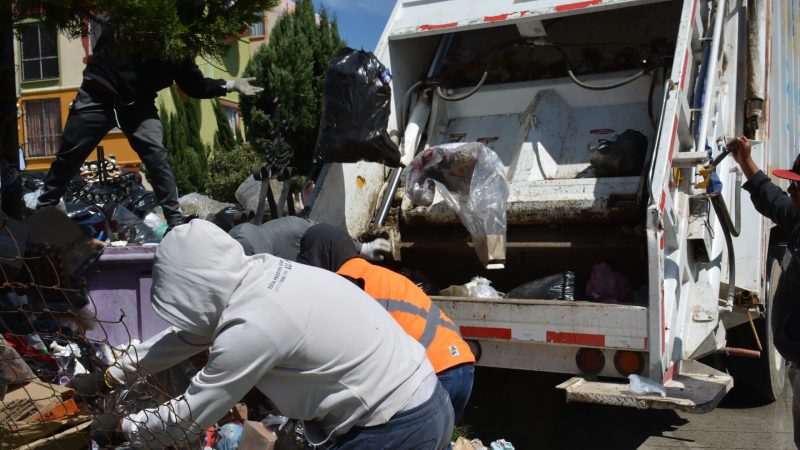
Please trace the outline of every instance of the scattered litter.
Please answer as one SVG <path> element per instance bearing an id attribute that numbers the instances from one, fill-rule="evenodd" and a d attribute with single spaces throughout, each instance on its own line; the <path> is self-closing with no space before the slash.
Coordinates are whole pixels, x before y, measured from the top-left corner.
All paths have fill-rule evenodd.
<path id="1" fill-rule="evenodd" d="M 608 264 L 602 262 L 594 265 L 588 282 L 586 288 L 586 293 L 589 298 L 596 301 L 613 301 L 625 303 L 630 303 L 635 301 L 634 292 L 633 288 L 629 280 L 619 273 L 613 270 Z"/>
<path id="2" fill-rule="evenodd" d="M 540 278 L 526 283 L 513 289 L 506 294 L 507 298 L 522 299 L 543 299 L 566 300 L 575 301 L 575 273 L 571 271 L 565 271 L 560 273 Z"/>
<path id="3" fill-rule="evenodd" d="M 514 447 L 512 443 L 507 441 L 503 439 L 500 439 L 495 441 L 490 444 L 490 449 L 493 450 L 514 450 Z"/>
<path id="4" fill-rule="evenodd" d="M 662 397 L 666 397 L 667 393 L 665 387 L 662 385 L 654 382 L 648 378 L 633 374 L 629 375 L 631 393 L 646 395 L 649 394 L 658 394 Z"/>
<path id="5" fill-rule="evenodd" d="M 475 439 L 469 440 L 463 437 L 458 437 L 456 441 L 452 443 L 452 449 L 455 450 L 489 450 L 479 439 Z"/>
<path id="6" fill-rule="evenodd" d="M 469 282 L 462 285 L 452 285 L 440 291 L 439 294 L 444 296 L 459 297 L 486 298 L 500 298 L 503 296 L 495 290 L 491 285 L 491 281 L 483 277 L 476 276 Z"/>
<path id="7" fill-rule="evenodd" d="M 477 253 L 483 265 L 489 268 L 502 268 L 505 260 L 506 210 L 509 193 L 508 183 L 505 176 L 505 168 L 496 153 L 481 143 L 452 143 L 426 149 L 419 153 L 410 164 L 406 177 L 405 185 L 410 199 L 426 202 L 433 197 L 429 179 L 433 181 L 444 200 L 457 215 L 470 234 Z"/>
<path id="8" fill-rule="evenodd" d="M 179 198 L 180 207 L 184 215 L 190 216 L 195 215 L 202 219 L 209 220 L 213 220 L 213 216 L 224 208 L 234 205 L 217 201 L 199 193 L 190 193 Z"/>

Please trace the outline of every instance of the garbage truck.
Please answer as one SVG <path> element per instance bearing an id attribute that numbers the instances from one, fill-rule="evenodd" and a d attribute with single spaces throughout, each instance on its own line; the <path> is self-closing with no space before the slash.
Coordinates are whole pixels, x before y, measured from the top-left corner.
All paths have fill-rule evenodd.
<path id="1" fill-rule="evenodd" d="M 431 295 L 437 305 L 459 325 L 463 337 L 470 342 L 481 366 L 567 374 L 571 378 L 557 386 L 569 401 L 703 412 L 711 411 L 735 383 L 774 401 L 784 389 L 785 362 L 774 348 L 770 329 L 771 305 L 788 236 L 756 212 L 742 186 L 744 178 L 733 158 L 718 158 L 734 136 L 744 134 L 752 140 L 754 158 L 765 172 L 790 166 L 800 147 L 800 39 L 795 28 L 800 21 L 800 3 L 795 0 L 501 0 L 480 2 L 464 0 L 398 0 L 373 53 L 392 73 L 391 111 L 387 125 L 406 166 L 423 150 L 449 143 L 483 143 L 502 160 L 508 191 L 505 242 L 487 265 L 463 225 L 437 190 L 430 205 L 414 205 L 408 197 L 402 170 L 371 162 L 325 164 L 318 175 L 309 208 L 311 219 L 343 226 L 355 237 L 380 234 L 390 237 L 393 248 L 390 265 L 440 288 L 464 284 L 477 275 L 487 278 L 498 292 L 509 292 L 526 283 L 559 274 L 575 283 L 573 298 L 483 298 Z M 598 143 L 612 147 L 629 129 L 647 138 L 637 172 L 591 172 Z M 632 296 L 598 299 L 586 288 L 590 281 L 629 285 Z M 643 391 L 663 389 L 665 395 L 648 395 Z"/>

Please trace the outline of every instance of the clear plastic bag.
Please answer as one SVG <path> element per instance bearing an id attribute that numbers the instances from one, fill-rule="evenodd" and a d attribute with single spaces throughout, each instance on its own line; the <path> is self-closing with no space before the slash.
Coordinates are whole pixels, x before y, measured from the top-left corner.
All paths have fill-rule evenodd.
<path id="1" fill-rule="evenodd" d="M 469 297 L 476 298 L 499 298 L 500 296 L 498 292 L 492 287 L 489 280 L 485 278 L 481 277 L 475 277 L 471 280 L 474 286 L 469 289 Z"/>
<path id="2" fill-rule="evenodd" d="M 633 374 L 629 375 L 631 393 L 640 394 L 657 394 L 665 398 L 667 394 L 664 386 L 654 382 L 650 379 Z"/>
<path id="3" fill-rule="evenodd" d="M 197 193 L 190 193 L 179 198 L 179 201 L 182 212 L 186 215 L 197 215 L 200 219 L 213 220 L 214 215 L 226 207 L 235 205 L 227 203 L 220 202 L 204 195 Z"/>
<path id="4" fill-rule="evenodd" d="M 481 143 L 452 143 L 426 149 L 418 154 L 409 166 L 406 177 L 405 185 L 411 201 L 430 198 L 429 179 L 433 180 L 445 202 L 455 211 L 470 234 L 481 262 L 486 266 L 495 263 L 505 261 L 506 210 L 509 193 L 508 183 L 505 176 L 505 168 L 496 153 Z"/>

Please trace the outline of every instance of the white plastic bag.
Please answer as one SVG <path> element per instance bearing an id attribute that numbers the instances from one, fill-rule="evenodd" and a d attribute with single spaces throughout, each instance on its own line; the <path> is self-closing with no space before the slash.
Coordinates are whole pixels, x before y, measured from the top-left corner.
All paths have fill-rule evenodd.
<path id="1" fill-rule="evenodd" d="M 472 283 L 474 283 L 474 287 L 469 290 L 469 297 L 476 298 L 499 298 L 500 296 L 498 292 L 490 285 L 491 282 L 485 278 L 476 276 L 472 279 Z"/>
<path id="2" fill-rule="evenodd" d="M 654 382 L 647 378 L 633 374 L 629 375 L 630 385 L 630 390 L 636 394 L 657 394 L 665 398 L 667 394 L 664 386 Z"/>
<path id="3" fill-rule="evenodd" d="M 258 206 L 261 182 L 254 179 L 253 175 L 250 175 L 247 179 L 243 181 L 237 189 L 235 195 L 236 199 L 242 207 L 255 211 L 256 211 Z"/>
<path id="4" fill-rule="evenodd" d="M 479 257 L 485 266 L 504 261 L 505 257 L 506 211 L 509 192 L 508 183 L 505 176 L 505 168 L 496 153 L 481 143 L 452 143 L 426 149 L 419 153 L 408 167 L 405 184 L 410 200 L 424 203 L 432 199 L 428 180 L 432 179 L 444 200 L 456 213 L 471 236 Z"/>

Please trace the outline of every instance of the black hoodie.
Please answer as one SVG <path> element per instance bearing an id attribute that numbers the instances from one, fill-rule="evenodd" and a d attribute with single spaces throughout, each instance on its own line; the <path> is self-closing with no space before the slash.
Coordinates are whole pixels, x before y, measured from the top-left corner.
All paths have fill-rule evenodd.
<path id="1" fill-rule="evenodd" d="M 171 86 L 175 81 L 180 88 L 190 96 L 196 98 L 211 98 L 226 95 L 225 80 L 206 78 L 193 61 L 178 62 L 169 60 L 146 59 L 139 56 L 126 53 L 118 49 L 110 27 L 105 27 L 93 49 L 93 54 L 89 59 L 83 74 L 85 80 L 93 80 L 115 95 L 122 103 L 127 104 L 138 101 L 152 101 L 159 90 Z"/>
<path id="2" fill-rule="evenodd" d="M 800 215 L 794 210 L 792 202 L 785 192 L 771 182 L 764 172 L 760 171 L 755 174 L 742 187 L 751 194 L 751 199 L 757 211 L 774 222 L 790 237 L 786 254 L 781 265 L 783 270 L 772 303 L 772 326 L 775 346 L 782 356 L 789 361 L 800 362 L 800 261 L 797 250 L 800 246 Z"/>

